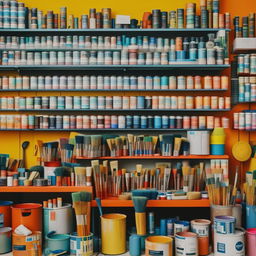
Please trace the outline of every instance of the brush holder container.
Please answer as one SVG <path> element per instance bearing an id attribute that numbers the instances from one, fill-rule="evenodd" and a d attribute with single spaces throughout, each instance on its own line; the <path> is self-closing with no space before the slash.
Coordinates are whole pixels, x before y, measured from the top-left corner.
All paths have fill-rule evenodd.
<path id="1" fill-rule="evenodd" d="M 77 236 L 77 233 L 72 233 L 70 236 L 70 255 L 79 255 L 92 256 L 93 254 L 93 233 L 89 233 L 91 234 L 88 236 Z"/>
<path id="2" fill-rule="evenodd" d="M 233 206 L 229 205 L 231 206 L 214 205 L 211 205 L 211 220 L 212 224 L 214 221 L 214 217 L 219 216 L 233 216 Z"/>
<path id="3" fill-rule="evenodd" d="M 246 205 L 246 227 L 247 229 L 252 228 L 256 228 L 256 206 L 252 205 Z"/>

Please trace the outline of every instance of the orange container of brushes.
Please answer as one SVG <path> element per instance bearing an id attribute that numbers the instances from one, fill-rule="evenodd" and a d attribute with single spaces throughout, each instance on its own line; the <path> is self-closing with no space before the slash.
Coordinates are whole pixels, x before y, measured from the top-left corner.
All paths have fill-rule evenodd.
<path id="1" fill-rule="evenodd" d="M 22 204 L 17 204 L 12 206 L 12 229 L 15 230 L 18 226 L 22 224 L 33 232 L 41 231 L 42 229 L 42 206 L 41 204 L 29 203 L 24 203 Z"/>
<path id="2" fill-rule="evenodd" d="M 127 216 L 123 214 L 111 213 L 113 214 L 104 214 L 101 218 L 101 229 L 102 249 L 102 253 L 105 254 L 115 255 L 116 254 L 122 254 L 126 252 L 126 218 Z"/>

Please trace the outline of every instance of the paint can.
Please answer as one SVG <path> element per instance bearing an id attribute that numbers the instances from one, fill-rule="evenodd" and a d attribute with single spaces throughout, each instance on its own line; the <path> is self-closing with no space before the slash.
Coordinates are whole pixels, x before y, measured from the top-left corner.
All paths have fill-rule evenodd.
<path id="1" fill-rule="evenodd" d="M 15 230 L 18 226 L 22 224 L 32 231 L 41 231 L 42 229 L 42 206 L 41 204 L 29 203 L 25 203 L 21 204 L 16 204 L 11 207 L 12 209 L 12 229 Z"/>
<path id="2" fill-rule="evenodd" d="M 247 229 L 246 232 L 247 249 L 247 256 L 253 256 L 255 255 L 256 247 L 256 228 L 250 228 L 252 229 Z"/>
<path id="3" fill-rule="evenodd" d="M 196 219 L 191 221 L 191 228 L 192 232 L 197 234 L 198 236 L 198 247 L 199 254 L 200 256 L 204 256 L 209 254 L 209 227 L 211 222 L 209 220 L 203 219 Z"/>
<path id="4" fill-rule="evenodd" d="M 252 228 L 256 228 L 256 206 L 254 205 L 246 205 L 246 227 L 247 229 Z"/>
<path id="5" fill-rule="evenodd" d="M 5 227 L 10 227 L 11 225 L 11 205 L 14 203 L 11 201 L 0 201 L 0 228 Z"/>
<path id="6" fill-rule="evenodd" d="M 181 232 L 188 231 L 189 229 L 189 223 L 190 225 L 189 221 L 176 220 L 174 224 L 174 234 Z"/>
<path id="7" fill-rule="evenodd" d="M 12 228 L 8 227 L 1 227 L 0 230 L 0 254 L 2 254 L 10 252 L 12 249 Z"/>
<path id="8" fill-rule="evenodd" d="M 145 255 L 147 256 L 151 255 L 155 255 L 172 256 L 173 239 L 171 237 L 165 236 L 150 236 L 145 239 L 146 246 L 145 244 Z"/>
<path id="9" fill-rule="evenodd" d="M 175 235 L 175 255 L 184 256 L 189 256 L 187 255 L 196 256 L 198 255 L 198 239 L 197 234 L 190 232 L 180 232 L 176 234 Z"/>
<path id="10" fill-rule="evenodd" d="M 212 224 L 214 222 L 214 218 L 217 216 L 232 216 L 233 208 L 234 207 L 230 205 L 230 206 L 215 205 L 211 205 L 211 220 Z"/>
<path id="11" fill-rule="evenodd" d="M 73 226 L 72 209 L 71 204 L 65 204 L 61 207 L 55 208 L 43 208 L 44 218 L 44 233 L 47 234 L 52 231 L 55 231 L 56 234 L 65 234 L 73 232 Z"/>
<path id="12" fill-rule="evenodd" d="M 216 216 L 214 219 L 214 230 L 216 233 L 223 234 L 231 234 L 235 232 L 235 224 L 236 220 L 235 217 L 231 216 Z"/>
<path id="13" fill-rule="evenodd" d="M 54 171 L 56 167 L 60 167 L 61 166 L 61 162 L 56 161 L 52 161 L 50 162 L 44 162 L 44 178 L 47 179 L 48 179 L 48 185 L 53 186 L 57 185 L 56 184 L 56 177 L 54 173 Z M 63 122 L 64 124 L 64 121 Z"/>
<path id="14" fill-rule="evenodd" d="M 92 232 L 89 236 L 77 236 L 77 233 L 72 233 L 70 236 L 70 255 L 84 255 L 89 256 L 93 255 L 93 236 Z"/>
<path id="15" fill-rule="evenodd" d="M 243 229 L 238 229 L 232 234 L 221 234 L 214 232 L 214 256 L 245 256 L 245 243 L 244 239 L 245 233 Z"/>
<path id="16" fill-rule="evenodd" d="M 52 251 L 56 250 L 60 250 L 67 251 L 69 254 L 70 248 L 70 236 L 67 234 L 61 234 L 49 233 L 45 238 L 45 247 L 50 250 Z"/>
<path id="17" fill-rule="evenodd" d="M 12 240 L 12 245 L 13 255 L 16 256 L 31 256 L 36 255 L 41 256 L 42 254 L 42 241 L 41 232 L 34 232 L 30 235 L 26 236 L 22 235 L 18 235 L 14 233 L 13 232 Z"/>
<path id="18" fill-rule="evenodd" d="M 101 229 L 102 249 L 102 253 L 105 254 L 120 254 L 125 253 L 126 249 L 126 215 L 122 214 L 113 213 L 111 214 L 104 214 L 101 218 Z M 111 240 L 109 239 L 111 236 Z"/>

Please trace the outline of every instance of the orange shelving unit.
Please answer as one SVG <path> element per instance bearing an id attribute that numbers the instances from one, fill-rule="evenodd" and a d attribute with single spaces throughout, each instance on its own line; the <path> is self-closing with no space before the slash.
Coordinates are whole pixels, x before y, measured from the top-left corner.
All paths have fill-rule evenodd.
<path id="1" fill-rule="evenodd" d="M 199 200 L 149 200 L 147 204 L 147 207 L 207 207 L 211 206 L 208 199 L 203 199 Z M 133 205 L 132 200 L 123 200 L 113 199 L 109 200 L 107 199 L 101 201 L 102 205 L 102 207 L 133 207 Z M 97 207 L 96 202 L 97 201 L 93 200 L 92 205 L 93 207 Z"/>
<path id="2" fill-rule="evenodd" d="M 54 186 L 42 186 L 44 187 L 36 186 L 22 186 L 8 187 L 4 186 L 6 187 L 0 187 L 0 193 L 12 192 L 19 193 L 40 193 L 55 192 L 59 193 L 66 192 L 73 192 L 84 191 L 93 192 L 93 188 L 91 186 L 89 187 L 70 186 L 58 186 L 60 187 Z"/>
<path id="3" fill-rule="evenodd" d="M 198 155 L 180 156 L 164 156 L 155 155 L 151 156 L 125 156 L 115 157 L 111 156 L 101 157 L 95 157 L 91 158 L 85 157 L 76 157 L 77 160 L 97 159 L 103 159 L 101 160 L 110 159 L 124 160 L 127 159 L 127 160 L 134 159 L 229 159 L 229 156 L 227 155 Z"/>

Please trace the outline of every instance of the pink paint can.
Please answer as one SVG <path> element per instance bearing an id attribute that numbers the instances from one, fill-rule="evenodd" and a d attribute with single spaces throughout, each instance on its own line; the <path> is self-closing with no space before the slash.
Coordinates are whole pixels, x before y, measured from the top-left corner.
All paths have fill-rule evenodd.
<path id="1" fill-rule="evenodd" d="M 255 256 L 256 246 L 256 228 L 249 228 L 251 229 L 247 229 L 246 232 L 247 249 L 247 256 Z"/>

